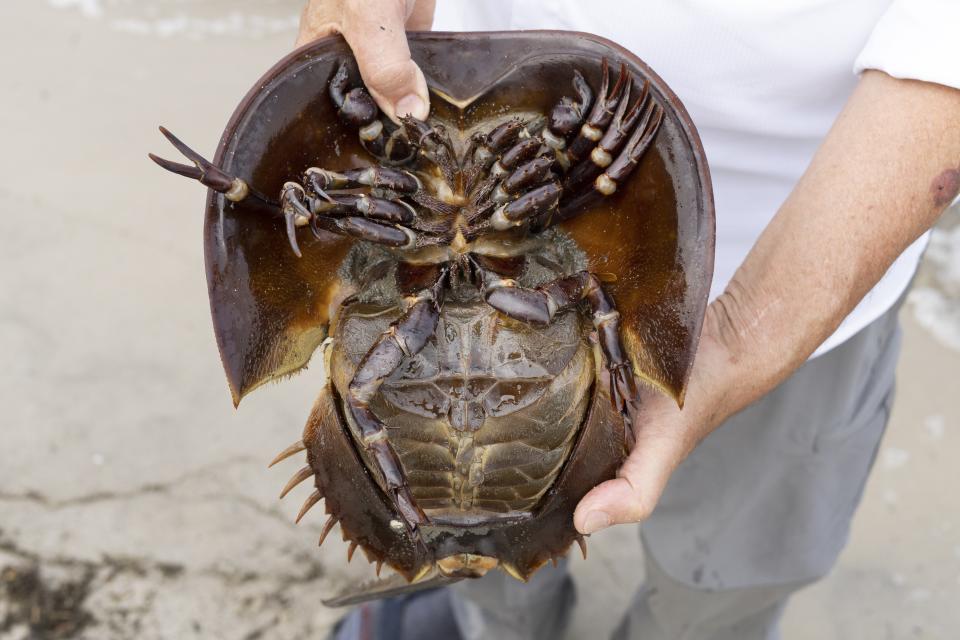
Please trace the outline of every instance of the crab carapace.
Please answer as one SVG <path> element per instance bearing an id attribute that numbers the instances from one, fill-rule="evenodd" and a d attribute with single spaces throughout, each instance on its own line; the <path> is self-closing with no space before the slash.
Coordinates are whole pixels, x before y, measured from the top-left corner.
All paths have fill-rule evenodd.
<path id="1" fill-rule="evenodd" d="M 273 462 L 307 451 L 307 463 L 283 490 L 311 478 L 315 488 L 297 518 L 323 499 L 329 516 L 322 537 L 338 522 L 346 539 L 380 567 L 384 562 L 411 582 L 435 572 L 448 577 L 478 577 L 495 566 L 523 579 L 582 540 L 572 525 L 573 508 L 588 489 L 613 476 L 632 442 L 631 420 L 644 392 L 665 392 L 681 403 L 703 319 L 712 270 L 714 224 L 709 175 L 695 129 L 676 97 L 646 65 L 614 43 L 583 34 L 529 32 L 518 34 L 411 34 L 411 49 L 432 87 L 432 110 L 427 120 L 387 121 L 362 85 L 346 45 L 338 38 L 325 39 L 293 53 L 271 70 L 244 99 L 228 126 L 212 163 L 163 130 L 192 165 L 152 157 L 159 165 L 209 186 L 205 239 L 211 305 L 218 342 L 235 403 L 253 388 L 301 369 L 322 343 L 327 379 L 301 438 Z"/>

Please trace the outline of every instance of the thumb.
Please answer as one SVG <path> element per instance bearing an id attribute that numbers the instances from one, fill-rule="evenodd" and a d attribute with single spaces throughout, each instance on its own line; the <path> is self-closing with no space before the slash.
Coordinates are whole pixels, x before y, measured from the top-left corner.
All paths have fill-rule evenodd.
<path id="1" fill-rule="evenodd" d="M 574 524 L 578 531 L 584 534 L 590 534 L 615 524 L 634 523 L 644 520 L 651 514 L 660 497 L 673 470 L 683 457 L 683 450 L 678 442 L 671 438 L 649 437 L 642 440 L 639 436 L 633 450 L 619 471 L 617 478 L 602 483 L 591 490 L 579 503 L 574 514 Z"/>
<path id="2" fill-rule="evenodd" d="M 377 3 L 349 3 L 353 8 L 347 11 L 342 24 L 342 33 L 355 55 L 364 84 L 386 115 L 395 121 L 402 115 L 411 115 L 421 120 L 427 117 L 429 110 L 429 101 L 427 87 L 423 73 L 411 58 L 404 27 L 407 16 L 402 2 Z"/>

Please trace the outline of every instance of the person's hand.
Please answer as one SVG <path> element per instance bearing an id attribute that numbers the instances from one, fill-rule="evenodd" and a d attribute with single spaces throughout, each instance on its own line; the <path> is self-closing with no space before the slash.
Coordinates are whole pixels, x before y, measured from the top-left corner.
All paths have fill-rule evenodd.
<path id="1" fill-rule="evenodd" d="M 711 307 L 708 312 L 703 335 L 687 391 L 687 401 L 683 410 L 679 409 L 674 400 L 659 392 L 647 393 L 634 420 L 635 445 L 615 478 L 592 489 L 579 503 L 574 514 L 574 524 L 580 533 L 589 534 L 615 524 L 635 523 L 646 519 L 654 509 L 672 473 L 700 441 L 732 411 L 723 401 L 709 400 L 723 395 L 712 380 L 723 381 L 724 376 L 719 373 L 726 365 L 725 351 L 710 337 L 716 308 Z"/>
<path id="2" fill-rule="evenodd" d="M 422 72 L 411 58 L 404 30 L 428 30 L 432 25 L 435 0 L 309 0 L 302 13 L 299 33 L 296 44 L 300 46 L 324 36 L 339 33 L 343 35 L 355 55 L 364 83 L 384 113 L 396 122 L 398 116 L 411 115 L 419 119 L 425 119 L 429 111 L 429 100 L 426 82 Z"/>
<path id="3" fill-rule="evenodd" d="M 615 479 L 598 485 L 579 502 L 573 521 L 580 532 L 588 534 L 613 524 L 639 522 L 651 514 L 675 468 L 704 437 L 729 417 L 767 393 L 801 366 L 884 274 L 896 258 L 933 223 L 960 190 L 960 91 L 941 84 L 896 79 L 881 72 L 867 71 L 804 174 L 722 294 L 709 307 L 682 412 L 665 396 L 647 399 L 634 422 L 636 445 Z"/>

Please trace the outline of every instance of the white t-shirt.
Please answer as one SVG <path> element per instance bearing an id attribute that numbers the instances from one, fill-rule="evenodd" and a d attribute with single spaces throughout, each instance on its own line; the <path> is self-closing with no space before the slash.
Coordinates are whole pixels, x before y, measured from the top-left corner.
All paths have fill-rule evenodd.
<path id="1" fill-rule="evenodd" d="M 438 0 L 434 29 L 456 31 L 535 29 L 564 29 L 595 33 L 617 42 L 643 59 L 667 82 L 684 103 L 700 133 L 711 170 L 716 203 L 717 241 L 712 297 L 719 295 L 804 171 L 857 82 L 857 73 L 866 68 L 880 69 L 896 77 L 926 80 L 960 88 L 960 0 L 628 0 Z M 821 354 L 843 342 L 892 306 L 909 284 L 928 238 L 926 233 L 903 252 L 880 281 L 813 355 Z"/>

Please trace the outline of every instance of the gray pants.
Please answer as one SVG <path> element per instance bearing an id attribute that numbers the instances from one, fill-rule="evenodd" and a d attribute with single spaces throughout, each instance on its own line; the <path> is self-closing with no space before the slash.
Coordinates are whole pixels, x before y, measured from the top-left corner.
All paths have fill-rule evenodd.
<path id="1" fill-rule="evenodd" d="M 807 363 L 768 395 L 731 418 L 705 440 L 675 472 L 655 512 L 641 527 L 647 576 L 614 635 L 617 639 L 668 640 L 744 640 L 778 638 L 777 624 L 791 593 L 828 573 L 846 542 L 850 524 L 890 414 L 900 337 L 897 315 L 899 304 L 841 346 Z M 502 640 L 562 637 L 575 597 L 572 581 L 564 570 L 543 569 L 526 586 L 496 572 L 481 580 L 462 582 L 453 588 L 452 605 L 462 634 L 467 640 L 483 638 Z"/>

